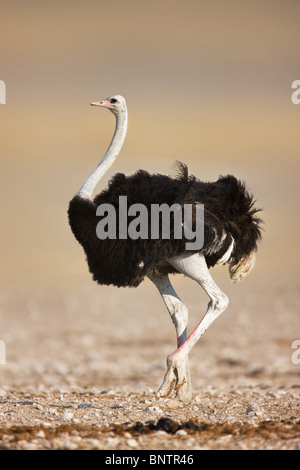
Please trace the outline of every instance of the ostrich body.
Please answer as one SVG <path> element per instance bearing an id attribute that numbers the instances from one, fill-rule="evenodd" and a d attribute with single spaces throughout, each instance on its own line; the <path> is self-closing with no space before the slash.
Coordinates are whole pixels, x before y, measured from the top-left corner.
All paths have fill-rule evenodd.
<path id="1" fill-rule="evenodd" d="M 177 174 L 173 177 L 157 174 L 153 174 L 140 170 L 130 176 L 119 173 L 113 177 L 104 191 L 92 198 L 95 187 L 117 158 L 125 139 L 127 128 L 127 109 L 125 99 L 120 95 L 115 95 L 103 101 L 91 103 L 91 105 L 105 107 L 112 111 L 116 118 L 116 127 L 110 146 L 96 169 L 88 178 L 70 203 L 68 212 L 70 225 L 74 235 L 85 251 L 89 268 L 94 280 L 100 284 L 120 286 L 137 287 L 146 276 L 154 283 L 162 297 L 176 329 L 177 341 L 177 350 L 167 357 L 167 370 L 162 384 L 157 393 L 157 398 L 169 396 L 175 389 L 177 399 L 187 402 L 191 399 L 192 392 L 188 360 L 188 353 L 210 325 L 228 307 L 228 298 L 213 281 L 208 269 L 215 265 L 228 263 L 230 276 L 233 282 L 238 282 L 250 272 L 255 262 L 255 254 L 260 236 L 259 220 L 255 215 L 257 211 L 253 206 L 253 198 L 246 190 L 244 185 L 233 176 L 220 177 L 216 182 L 203 182 L 188 174 L 187 167 L 181 163 L 177 163 Z M 96 214 L 97 207 L 102 204 L 111 204 L 117 209 L 119 205 L 119 196 L 126 196 L 128 205 L 139 203 L 149 208 L 153 204 L 171 204 L 178 203 L 182 207 L 186 204 L 195 205 L 199 203 L 204 204 L 204 243 L 199 251 L 187 251 L 185 247 L 185 238 L 177 239 L 171 234 L 169 239 L 115 238 L 98 239 L 96 228 L 99 218 Z M 181 273 L 196 281 L 205 291 L 210 298 L 205 315 L 192 333 L 187 337 L 188 310 L 178 296 L 170 282 L 169 274 Z"/>

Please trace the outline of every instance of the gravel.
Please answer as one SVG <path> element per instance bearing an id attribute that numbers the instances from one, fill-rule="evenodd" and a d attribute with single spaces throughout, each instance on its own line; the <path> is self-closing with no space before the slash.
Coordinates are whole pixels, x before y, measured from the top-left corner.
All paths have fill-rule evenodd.
<path id="1" fill-rule="evenodd" d="M 61 289 L 26 292 L 8 290 L 2 300 L 1 312 L 2 338 L 6 345 L 6 365 L 0 365 L 0 449 L 33 449 L 169 450 L 228 449 L 300 449 L 300 365 L 291 363 L 292 343 L 299 335 L 299 310 L 300 290 L 296 284 L 270 286 L 255 277 L 237 287 L 227 286 L 223 287 L 231 299 L 230 308 L 208 331 L 189 356 L 194 394 L 188 406 L 165 399 L 156 400 L 155 394 L 165 373 L 165 357 L 174 350 L 175 336 L 173 326 L 159 298 L 147 282 L 136 290 L 119 290 L 88 285 L 68 291 L 65 286 Z M 190 329 L 199 319 L 199 303 L 205 305 L 206 301 L 192 285 L 183 281 L 177 290 L 183 293 L 190 308 Z"/>

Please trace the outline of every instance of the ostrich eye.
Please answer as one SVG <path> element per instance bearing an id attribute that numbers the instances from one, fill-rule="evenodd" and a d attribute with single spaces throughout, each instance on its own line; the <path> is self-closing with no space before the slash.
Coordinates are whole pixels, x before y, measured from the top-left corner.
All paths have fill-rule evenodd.
<path id="1" fill-rule="evenodd" d="M 113 104 L 114 104 L 118 101 L 116 99 L 112 98 L 111 100 L 110 98 L 110 103 Z"/>

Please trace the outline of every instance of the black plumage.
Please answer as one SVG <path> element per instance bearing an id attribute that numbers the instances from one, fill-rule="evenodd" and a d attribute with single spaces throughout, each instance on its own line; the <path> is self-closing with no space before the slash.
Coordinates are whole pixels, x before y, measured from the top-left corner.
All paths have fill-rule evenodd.
<path id="1" fill-rule="evenodd" d="M 144 277 L 154 272 L 159 275 L 177 272 L 166 260 L 184 253 L 187 239 L 175 239 L 172 231 L 169 239 L 132 239 L 99 239 L 96 233 L 96 227 L 101 217 L 96 215 L 96 209 L 101 204 L 109 203 L 114 206 L 118 215 L 119 196 L 127 196 L 128 206 L 138 203 L 147 207 L 150 215 L 151 204 L 179 204 L 183 208 L 184 204 L 194 204 L 199 203 L 204 205 L 204 243 L 200 251 L 205 257 L 208 268 L 219 262 L 233 243 L 233 248 L 228 260 L 230 275 L 235 281 L 243 277 L 242 270 L 243 265 L 255 252 L 261 236 L 260 225 L 261 220 L 256 215 L 253 198 L 247 191 L 244 184 L 231 175 L 221 177 L 215 182 L 203 182 L 188 173 L 188 169 L 184 164 L 178 163 L 176 176 L 172 177 L 159 174 L 150 174 L 142 169 L 129 177 L 119 172 L 110 180 L 108 187 L 92 200 L 83 198 L 77 195 L 71 200 L 68 213 L 70 225 L 74 235 L 85 251 L 87 262 L 94 279 L 99 284 L 136 287 L 143 281 Z M 128 224 L 132 220 L 128 216 Z"/>

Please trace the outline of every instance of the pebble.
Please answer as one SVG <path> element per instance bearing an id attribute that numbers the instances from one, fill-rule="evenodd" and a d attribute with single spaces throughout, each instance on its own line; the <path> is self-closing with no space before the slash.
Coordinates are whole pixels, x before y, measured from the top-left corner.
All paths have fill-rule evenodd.
<path id="1" fill-rule="evenodd" d="M 32 442 L 19 441 L 19 443 L 20 447 L 24 450 L 36 450 L 37 448 L 37 444 Z"/>
<path id="2" fill-rule="evenodd" d="M 99 449 L 99 448 L 101 444 L 99 440 L 97 439 L 90 438 L 85 440 L 86 444 L 90 446 L 94 449 Z"/>
<path id="3" fill-rule="evenodd" d="M 131 448 L 135 448 L 138 447 L 138 443 L 137 440 L 130 438 L 132 439 L 129 439 L 126 441 L 127 445 L 131 447 Z"/>
<path id="4" fill-rule="evenodd" d="M 167 432 L 163 430 L 159 430 L 155 431 L 154 435 L 157 436 L 166 436 L 167 434 Z"/>
<path id="5" fill-rule="evenodd" d="M 249 403 L 249 404 L 246 410 L 246 414 L 250 416 L 256 416 L 258 417 L 262 416 L 262 412 L 259 407 L 256 403 Z"/>
<path id="6" fill-rule="evenodd" d="M 227 423 L 230 424 L 232 424 L 236 422 L 237 421 L 237 417 L 236 417 L 232 415 L 230 415 L 227 419 Z"/>
<path id="7" fill-rule="evenodd" d="M 203 397 L 199 395 L 197 395 L 196 397 L 195 395 L 194 401 L 197 403 L 202 403 L 203 401 Z"/>
<path id="8" fill-rule="evenodd" d="M 115 437 L 109 437 L 104 440 L 104 443 L 109 446 L 117 446 L 119 443 L 119 439 Z"/>
<path id="9" fill-rule="evenodd" d="M 46 421 L 45 422 L 41 422 L 41 423 L 44 427 L 48 427 L 48 428 L 52 427 L 52 424 Z"/>
<path id="10" fill-rule="evenodd" d="M 181 436 L 186 436 L 187 434 L 187 432 L 183 429 L 178 430 L 175 434 Z"/>
<path id="11" fill-rule="evenodd" d="M 150 406 L 146 408 L 145 407 L 145 411 L 150 412 L 163 413 L 163 412 L 159 407 L 155 406 Z"/>
<path id="12" fill-rule="evenodd" d="M 63 449 L 69 450 L 73 450 L 77 449 L 77 443 L 70 439 L 66 439 L 61 441 L 60 447 Z"/>
<path id="13" fill-rule="evenodd" d="M 184 403 L 175 398 L 176 399 L 170 399 L 166 404 L 168 408 L 173 409 L 180 408 L 184 407 Z"/>
<path id="14" fill-rule="evenodd" d="M 61 415 L 61 419 L 65 420 L 69 420 L 73 418 L 74 414 L 73 416 L 73 413 L 69 412 L 66 412 Z"/>
<path id="15" fill-rule="evenodd" d="M 184 444 L 188 447 L 190 447 L 194 445 L 195 440 L 194 438 L 190 438 L 190 439 L 184 441 Z"/>

